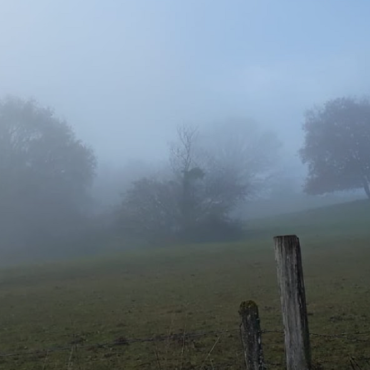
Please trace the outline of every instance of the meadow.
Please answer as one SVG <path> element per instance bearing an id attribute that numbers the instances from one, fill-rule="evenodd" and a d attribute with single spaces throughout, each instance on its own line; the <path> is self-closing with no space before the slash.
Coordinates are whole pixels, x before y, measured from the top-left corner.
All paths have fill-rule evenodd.
<path id="1" fill-rule="evenodd" d="M 279 217 L 250 221 L 247 226 L 249 232 L 244 241 L 219 244 L 175 245 L 163 247 L 128 248 L 98 256 L 65 261 L 20 265 L 0 269 L 0 368 L 9 370 L 50 369 L 112 370 L 117 369 L 243 369 L 243 355 L 240 341 L 238 308 L 242 301 L 252 299 L 259 305 L 262 329 L 271 332 L 263 335 L 264 352 L 269 369 L 282 369 L 284 365 L 284 353 L 280 305 L 272 238 L 276 235 L 297 234 L 301 241 L 311 337 L 312 358 L 316 369 L 351 369 L 350 360 L 358 362 L 362 369 L 370 368 L 370 201 L 359 201 Z M 346 337 L 342 333 L 369 332 Z"/>

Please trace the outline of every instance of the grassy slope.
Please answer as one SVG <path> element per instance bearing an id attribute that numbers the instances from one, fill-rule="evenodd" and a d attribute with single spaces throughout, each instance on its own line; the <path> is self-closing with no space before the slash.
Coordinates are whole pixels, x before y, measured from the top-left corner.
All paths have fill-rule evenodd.
<path id="1" fill-rule="evenodd" d="M 211 360 L 215 364 L 224 364 L 221 368 L 239 369 L 242 362 L 238 332 L 238 306 L 242 300 L 252 299 L 259 303 L 263 329 L 281 330 L 278 292 L 275 271 L 272 240 L 273 235 L 294 233 L 300 236 L 302 245 L 310 325 L 311 332 L 334 334 L 347 331 L 370 330 L 370 285 L 370 202 L 357 202 L 264 220 L 257 220 L 250 223 L 251 237 L 242 243 L 214 245 L 175 246 L 171 248 L 130 250 L 114 256 L 78 261 L 0 270 L 0 335 L 1 351 L 22 351 L 70 343 L 76 337 L 81 337 L 85 344 L 112 340 L 118 337 L 147 337 L 168 332 L 214 330 L 232 330 L 230 334 L 223 335 L 208 358 L 208 353 L 218 339 L 214 335 L 189 341 L 138 344 L 111 349 L 105 348 L 94 351 L 78 350 L 71 355 L 70 351 L 38 356 L 23 356 L 0 359 L 0 369 L 66 369 L 68 361 L 73 369 L 181 369 L 199 368 L 203 364 L 211 369 Z M 312 351 L 315 362 L 322 362 L 326 369 L 348 369 L 348 356 L 370 356 L 368 348 L 370 336 L 365 336 L 366 342 L 343 342 L 343 340 L 312 337 Z M 266 334 L 264 338 L 266 357 L 269 362 L 282 362 L 284 355 L 281 335 Z"/>
<path id="2" fill-rule="evenodd" d="M 304 212 L 294 213 L 258 220 L 251 221 L 249 225 L 254 232 L 263 235 L 274 233 L 279 234 L 288 234 L 293 233 L 310 237 L 317 235 L 334 236 L 345 236 L 357 234 L 361 236 L 369 234 L 370 202 L 366 201 L 356 201 L 347 203 L 309 210 Z"/>

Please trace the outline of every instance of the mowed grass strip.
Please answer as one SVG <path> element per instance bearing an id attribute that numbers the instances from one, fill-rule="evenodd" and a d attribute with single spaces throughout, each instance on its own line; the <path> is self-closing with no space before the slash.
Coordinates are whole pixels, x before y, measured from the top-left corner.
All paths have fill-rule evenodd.
<path id="1" fill-rule="evenodd" d="M 209 368 L 242 369 L 243 359 L 238 330 L 239 324 L 238 309 L 241 301 L 251 299 L 259 304 L 262 330 L 281 331 L 282 325 L 272 237 L 278 234 L 296 233 L 301 239 L 309 317 L 310 332 L 333 335 L 345 332 L 370 331 L 370 203 L 356 202 L 297 214 L 250 222 L 250 236 L 243 242 L 223 244 L 180 245 L 163 248 L 143 248 L 127 250 L 118 254 L 68 262 L 23 266 L 0 270 L 0 340 L 2 353 L 20 352 L 25 355 L 0 357 L 0 369 L 192 369 Z M 370 356 L 370 334 L 349 338 L 311 336 L 313 361 L 326 369 L 349 369 L 349 356 L 362 359 Z M 167 340 L 97 348 L 93 344 L 113 341 L 119 338 L 147 338 L 174 333 L 212 331 L 229 331 L 197 337 L 177 337 L 173 340 Z M 263 338 L 267 362 L 278 364 L 284 361 L 283 336 L 277 333 L 266 333 Z M 29 351 L 60 346 L 66 349 L 53 353 L 24 354 Z M 282 368 L 276 365 L 268 368 Z"/>

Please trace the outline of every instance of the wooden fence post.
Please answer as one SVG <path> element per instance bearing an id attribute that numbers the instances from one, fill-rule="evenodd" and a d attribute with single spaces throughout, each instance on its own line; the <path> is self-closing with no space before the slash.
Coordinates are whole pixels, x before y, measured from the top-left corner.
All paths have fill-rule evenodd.
<path id="1" fill-rule="evenodd" d="M 283 320 L 285 335 L 285 346 L 287 370 L 307 370 L 311 369 L 311 359 L 308 324 L 304 282 L 300 245 L 298 236 L 293 235 L 279 236 L 274 238 L 275 246 L 275 257 L 277 265 L 277 273 L 280 290 L 281 301 Z"/>
<path id="2" fill-rule="evenodd" d="M 240 327 L 242 341 L 244 352 L 246 367 L 247 370 L 265 370 L 263 355 L 261 336 L 259 313 L 258 312 L 258 307 L 255 302 L 251 301 L 246 302 L 242 302 L 240 306 L 239 312 L 242 321 Z"/>

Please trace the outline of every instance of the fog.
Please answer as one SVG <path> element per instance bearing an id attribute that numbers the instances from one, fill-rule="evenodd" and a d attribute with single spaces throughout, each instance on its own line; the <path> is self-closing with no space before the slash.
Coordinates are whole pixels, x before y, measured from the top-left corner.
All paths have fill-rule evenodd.
<path id="1" fill-rule="evenodd" d="M 165 0 L 105 1 L 39 0 L 29 1 L 14 0 L 1 2 L 0 23 L 0 96 L 12 95 L 25 99 L 33 98 L 42 106 L 52 107 L 57 117 L 64 119 L 73 129 L 77 138 L 94 150 L 98 163 L 93 195 L 104 206 L 113 206 L 120 202 L 122 192 L 135 180 L 148 174 L 159 174 L 168 162 L 169 144 L 176 136 L 176 129 L 183 124 L 209 129 L 214 123 L 237 119 L 256 123 L 262 132 L 274 132 L 280 142 L 278 171 L 294 184 L 295 191 L 300 193 L 306 171 L 298 156 L 304 137 L 302 127 L 305 111 L 328 100 L 343 96 L 367 96 L 370 90 L 370 51 L 368 44 L 370 3 L 363 1 L 253 1 L 193 0 L 181 1 Z M 259 214 L 248 210 L 248 217 L 276 214 L 276 207 L 270 202 L 270 210 Z M 287 207 L 284 211 L 302 209 L 312 202 L 308 201 L 300 206 Z"/>
<path id="2" fill-rule="evenodd" d="M 57 1 L 37 0 L 30 2 L 16 0 L 2 2 L 0 25 L 0 81 L 0 93 L 33 97 L 45 105 L 51 106 L 73 126 L 78 136 L 93 146 L 102 163 L 110 162 L 118 163 L 125 158 L 161 157 L 165 155 L 166 143 L 173 135 L 174 127 L 184 122 L 201 123 L 231 117 L 249 116 L 267 126 L 278 128 L 285 145 L 293 154 L 302 141 L 302 112 L 313 105 L 342 94 L 368 94 L 370 74 L 368 68 L 370 53 L 366 36 L 369 31 L 367 16 L 370 6 L 367 2 L 335 1 L 309 1 L 296 3 L 289 1 L 164 1 Z"/>

